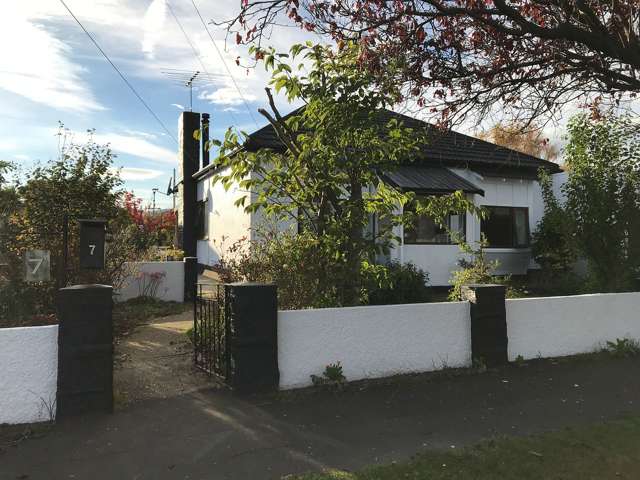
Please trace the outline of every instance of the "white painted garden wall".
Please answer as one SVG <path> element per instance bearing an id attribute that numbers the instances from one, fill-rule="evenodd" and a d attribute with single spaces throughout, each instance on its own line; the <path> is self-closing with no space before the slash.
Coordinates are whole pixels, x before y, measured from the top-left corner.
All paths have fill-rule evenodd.
<path id="1" fill-rule="evenodd" d="M 184 302 L 184 261 L 169 261 L 167 262 L 134 262 L 127 264 L 132 273 L 127 278 L 124 283 L 122 288 L 118 291 L 116 297 L 118 301 L 125 301 L 140 296 L 145 284 L 150 282 L 150 275 L 156 273 L 164 274 L 159 282 L 155 297 L 160 300 L 167 301 Z"/>
<path id="2" fill-rule="evenodd" d="M 509 360 L 514 360 L 520 355 L 525 359 L 540 357 L 553 357 L 592 352 L 605 345 L 606 341 L 614 341 L 618 338 L 627 338 L 640 339 L 640 293 L 620 293 L 616 294 L 599 294 L 572 296 L 506 300 Z"/>
<path id="3" fill-rule="evenodd" d="M 344 374 L 349 381 L 361 379 L 383 377 L 397 374 L 438 370 L 444 367 L 463 367 L 471 365 L 471 344 L 469 302 L 455 302 L 451 303 L 436 303 L 282 311 L 278 311 L 278 357 L 281 390 L 311 385 L 310 374 L 321 375 L 326 365 L 340 361 L 343 367 Z"/>
<path id="4" fill-rule="evenodd" d="M 13 424 L 38 422 L 51 420 L 51 412 L 55 412 L 55 404 L 57 388 L 58 336 L 58 325 L 51 326 L 8 328 L 0 329 L 0 424 Z"/>
<path id="5" fill-rule="evenodd" d="M 447 367 L 466 367 L 471 365 L 470 303 L 456 302 L 282 311 L 278 311 L 278 359 L 281 389 L 299 388 L 311 385 L 310 375 L 321 375 L 327 365 L 340 361 L 348 381 L 389 376 L 397 374 L 434 371 Z M 619 293 L 506 300 L 506 313 L 509 360 L 554 357 L 592 352 L 619 338 L 640 339 L 640 293 Z"/>

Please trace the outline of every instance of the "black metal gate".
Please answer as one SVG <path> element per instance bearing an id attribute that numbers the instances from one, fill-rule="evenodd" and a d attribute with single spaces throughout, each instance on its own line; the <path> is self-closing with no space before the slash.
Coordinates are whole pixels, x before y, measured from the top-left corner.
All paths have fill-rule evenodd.
<path id="1" fill-rule="evenodd" d="M 231 368 L 230 361 L 230 351 L 228 345 L 231 335 L 229 318 L 224 285 L 199 285 L 194 304 L 194 325 L 193 329 L 194 359 L 196 367 L 210 374 L 216 374 L 228 380 Z"/>

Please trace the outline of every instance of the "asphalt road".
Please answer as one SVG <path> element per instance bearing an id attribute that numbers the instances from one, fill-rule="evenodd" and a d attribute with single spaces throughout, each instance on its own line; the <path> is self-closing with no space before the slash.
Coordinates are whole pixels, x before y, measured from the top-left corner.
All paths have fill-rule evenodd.
<path id="1" fill-rule="evenodd" d="M 228 391 L 203 390 L 168 398 L 143 401 L 112 415 L 97 415 L 60 422 L 46 436 L 27 440 L 0 453 L 0 479 L 155 479 L 258 479 L 279 478 L 283 475 L 325 468 L 355 469 L 366 465 L 405 459 L 425 449 L 453 448 L 503 434 L 523 435 L 590 423 L 640 412 L 640 360 L 599 358 L 556 361 L 536 361 L 523 366 L 511 366 L 481 374 L 411 376 L 373 385 L 358 385 L 339 392 L 322 392 L 240 397 Z"/>

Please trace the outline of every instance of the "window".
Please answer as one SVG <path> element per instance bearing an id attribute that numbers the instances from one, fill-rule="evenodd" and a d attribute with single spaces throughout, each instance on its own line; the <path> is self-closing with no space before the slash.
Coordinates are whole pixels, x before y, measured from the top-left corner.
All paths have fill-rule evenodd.
<path id="1" fill-rule="evenodd" d="M 208 224 L 207 220 L 208 216 L 207 211 L 207 201 L 198 201 L 196 204 L 196 216 L 195 220 L 196 226 L 196 235 L 198 240 L 204 240 L 208 238 Z"/>
<path id="2" fill-rule="evenodd" d="M 414 225 L 405 225 L 404 230 L 404 244 L 454 244 L 456 239 L 452 239 L 448 231 L 455 232 L 461 239 L 465 239 L 466 221 L 466 214 L 455 214 L 451 213 L 446 220 L 447 229 L 438 224 L 431 218 L 425 215 L 417 216 Z M 405 208 L 412 211 L 416 208 L 411 205 Z"/>
<path id="3" fill-rule="evenodd" d="M 484 206 L 488 214 L 486 218 L 481 221 L 481 231 L 487 239 L 490 248 L 523 248 L 529 246 L 529 233 L 528 208 L 520 207 L 512 207 Z"/>

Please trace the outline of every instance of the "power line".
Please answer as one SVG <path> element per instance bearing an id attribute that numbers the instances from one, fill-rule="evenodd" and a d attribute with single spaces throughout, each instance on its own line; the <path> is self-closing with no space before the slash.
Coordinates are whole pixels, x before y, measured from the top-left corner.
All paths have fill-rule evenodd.
<path id="1" fill-rule="evenodd" d="M 242 101 L 250 116 L 257 128 L 259 128 L 258 124 L 248 104 L 237 83 L 222 54 L 214 40 L 194 0 L 190 0 L 194 8 L 212 43 L 231 79 L 242 100 Z"/>
<path id="2" fill-rule="evenodd" d="M 175 137 L 136 90 L 116 65 L 111 60 L 105 52 L 100 46 L 96 40 L 75 15 L 65 2 L 64 0 L 59 0 L 61 4 L 62 4 L 92 42 L 113 68 L 118 74 L 132 92 L 161 126 L 169 136 L 177 144 L 179 143 Z"/>
<path id="3" fill-rule="evenodd" d="M 166 0 L 166 3 L 172 16 L 182 32 L 186 40 L 207 76 L 209 79 L 214 77 L 210 74 L 205 65 L 189 36 L 186 32 L 174 11 L 171 5 L 169 0 Z M 235 115 L 230 110 L 231 115 L 233 119 L 234 123 L 239 124 L 239 122 Z"/>

